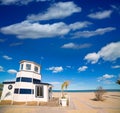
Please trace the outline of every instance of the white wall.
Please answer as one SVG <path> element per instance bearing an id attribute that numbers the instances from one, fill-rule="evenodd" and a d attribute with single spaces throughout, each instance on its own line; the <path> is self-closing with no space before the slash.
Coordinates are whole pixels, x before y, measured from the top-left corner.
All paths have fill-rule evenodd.
<path id="1" fill-rule="evenodd" d="M 31 94 L 14 94 L 14 96 L 13 100 L 19 102 L 25 102 L 34 101 L 34 97 L 33 96 L 35 95 Z"/>
<path id="2" fill-rule="evenodd" d="M 49 97 L 48 93 L 49 95 L 48 90 L 48 85 L 43 85 L 44 91 L 44 97 L 36 97 L 35 84 L 34 87 L 34 94 L 14 94 L 14 101 L 22 102 L 22 101 L 26 102 L 31 101 L 35 101 L 48 102 L 49 101 Z"/>
<path id="3" fill-rule="evenodd" d="M 13 100 L 14 90 L 14 84 L 4 84 L 4 85 L 2 93 L 1 100 Z M 13 86 L 11 90 L 8 89 L 8 86 L 11 85 Z"/>
<path id="4" fill-rule="evenodd" d="M 33 72 L 25 71 L 21 71 L 17 73 L 16 77 L 24 77 L 33 78 L 41 80 L 41 75 Z"/>
<path id="5" fill-rule="evenodd" d="M 36 101 L 40 101 L 45 102 L 49 101 L 49 90 L 48 92 L 49 86 L 47 85 L 43 85 L 44 93 L 44 97 L 42 98 L 43 97 L 40 98 L 36 97 L 35 94 L 36 93 L 35 88 L 36 85 L 33 86 L 34 92 L 34 94 L 14 94 L 14 87 L 16 85 L 18 84 L 8 84 L 4 84 L 3 90 L 1 98 L 1 100 L 11 100 L 21 102 Z M 13 87 L 10 91 L 8 88 L 8 86 L 11 85 L 13 86 Z M 22 87 L 23 86 L 25 87 L 25 83 L 24 85 L 22 83 Z"/>

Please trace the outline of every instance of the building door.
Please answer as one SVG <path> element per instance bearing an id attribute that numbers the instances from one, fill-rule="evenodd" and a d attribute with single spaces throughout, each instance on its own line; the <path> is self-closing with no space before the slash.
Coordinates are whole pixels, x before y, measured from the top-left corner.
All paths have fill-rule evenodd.
<path id="1" fill-rule="evenodd" d="M 44 89 L 42 85 L 38 85 L 40 86 L 36 86 L 35 90 L 35 94 L 36 98 L 43 98 L 44 96 Z"/>

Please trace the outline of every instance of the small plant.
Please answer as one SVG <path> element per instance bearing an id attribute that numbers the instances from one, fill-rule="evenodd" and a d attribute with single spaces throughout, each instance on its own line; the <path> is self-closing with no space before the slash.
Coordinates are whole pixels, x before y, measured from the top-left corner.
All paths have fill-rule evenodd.
<path id="1" fill-rule="evenodd" d="M 69 81 L 65 81 L 61 86 L 62 96 L 62 98 L 65 98 L 65 94 L 64 91 L 66 88 L 66 91 L 69 85 Z"/>
<path id="2" fill-rule="evenodd" d="M 65 106 L 69 105 L 69 99 L 67 94 L 65 93 L 64 92 L 65 88 L 67 91 L 67 89 L 69 85 L 69 81 L 67 81 L 63 82 L 63 84 L 61 86 L 61 91 L 62 95 L 60 100 L 60 104 L 63 106 Z"/>
<path id="3" fill-rule="evenodd" d="M 96 101 L 103 101 L 103 99 L 104 101 L 103 96 L 106 92 L 102 87 L 97 87 L 99 88 L 95 91 L 95 95 L 96 99 L 95 97 Z"/>

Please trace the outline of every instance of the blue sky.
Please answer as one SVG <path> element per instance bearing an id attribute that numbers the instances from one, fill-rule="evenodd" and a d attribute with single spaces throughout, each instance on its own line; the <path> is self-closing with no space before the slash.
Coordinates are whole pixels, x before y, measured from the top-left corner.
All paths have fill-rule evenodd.
<path id="1" fill-rule="evenodd" d="M 36 62 L 42 65 L 42 71 L 41 69 L 42 78 L 42 82 L 48 82 L 53 84 L 53 89 L 60 89 L 62 82 L 68 80 L 70 81 L 69 89 L 75 90 L 91 89 L 95 89 L 99 86 L 103 86 L 103 88 L 108 89 L 120 89 L 120 86 L 115 83 L 118 78 L 120 78 L 120 0 L 11 0 L 0 0 L 0 82 L 11 80 L 15 80 L 16 74 L 19 69 L 19 62 L 22 60 L 28 60 Z"/>

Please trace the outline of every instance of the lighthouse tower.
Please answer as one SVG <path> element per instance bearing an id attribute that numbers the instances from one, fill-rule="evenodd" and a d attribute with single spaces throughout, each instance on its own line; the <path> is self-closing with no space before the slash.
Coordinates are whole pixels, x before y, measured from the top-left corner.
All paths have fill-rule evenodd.
<path id="1" fill-rule="evenodd" d="M 16 82 L 14 88 L 14 100 L 22 101 L 25 100 L 25 101 L 27 100 L 31 100 L 33 98 L 34 90 L 34 84 L 39 84 L 41 81 L 40 69 L 40 65 L 39 65 L 36 63 L 30 61 L 22 60 L 20 63 L 20 67 L 19 71 L 16 76 Z"/>
<path id="2" fill-rule="evenodd" d="M 11 81 L 3 82 L 4 86 L 3 88 L 1 100 L 10 100 L 19 102 L 34 101 L 42 101 L 46 102 L 50 100 L 52 97 L 52 85 L 48 83 L 45 83 L 41 82 L 41 76 L 40 72 L 41 70 L 41 66 L 38 64 L 34 62 L 25 60 L 22 60 L 20 63 L 19 72 L 17 72 L 16 77 L 16 81 Z"/>

